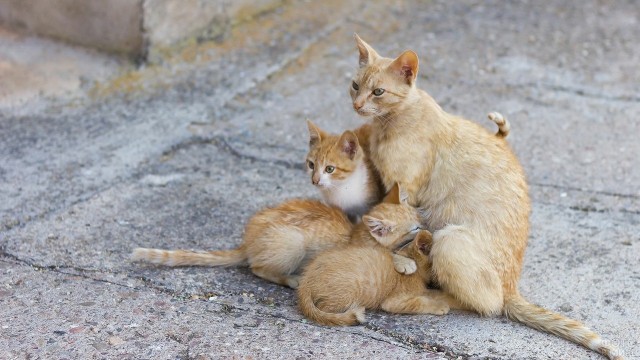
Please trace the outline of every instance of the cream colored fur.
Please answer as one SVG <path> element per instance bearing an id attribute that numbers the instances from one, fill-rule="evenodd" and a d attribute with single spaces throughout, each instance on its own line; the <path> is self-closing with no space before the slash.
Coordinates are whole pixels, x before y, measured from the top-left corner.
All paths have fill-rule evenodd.
<path id="1" fill-rule="evenodd" d="M 599 336 L 577 322 L 530 304 L 519 295 L 517 287 L 528 237 L 530 205 L 524 171 L 502 136 L 494 136 L 475 123 L 447 113 L 425 92 L 417 88 L 418 56 L 412 51 L 405 51 L 396 60 L 382 57 L 356 35 L 359 52 L 360 67 L 351 90 L 354 109 L 360 115 L 373 118 L 373 128 L 370 140 L 371 159 L 380 174 L 386 189 L 399 182 L 409 194 L 409 203 L 422 209 L 426 217 L 428 229 L 433 232 L 433 246 L 430 255 L 435 279 L 443 289 L 480 314 L 490 316 L 502 313 L 535 328 L 550 332 L 588 347 L 595 343 L 600 344 L 596 351 L 616 359 L 614 347 L 604 345 Z M 495 115 L 493 119 L 500 126 L 501 120 Z"/>

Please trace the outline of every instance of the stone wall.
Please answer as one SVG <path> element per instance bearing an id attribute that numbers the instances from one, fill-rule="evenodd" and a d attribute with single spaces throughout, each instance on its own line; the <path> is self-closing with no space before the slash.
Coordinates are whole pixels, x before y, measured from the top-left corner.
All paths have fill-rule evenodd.
<path id="1" fill-rule="evenodd" d="M 0 0 L 0 24 L 22 32 L 50 37 L 76 44 L 97 48 L 105 51 L 125 54 L 150 60 L 159 59 L 164 52 L 171 50 L 190 39 L 210 39 L 221 38 L 229 28 L 261 13 L 283 5 L 285 1 L 279 0 L 76 0 Z"/>
<path id="2" fill-rule="evenodd" d="M 80 45 L 93 47 L 111 52 L 116 52 L 137 55 L 142 54 L 143 44 L 143 35 L 141 31 L 142 17 L 142 0 L 0 0 L 0 23 L 13 29 L 28 33 L 51 37 Z"/>

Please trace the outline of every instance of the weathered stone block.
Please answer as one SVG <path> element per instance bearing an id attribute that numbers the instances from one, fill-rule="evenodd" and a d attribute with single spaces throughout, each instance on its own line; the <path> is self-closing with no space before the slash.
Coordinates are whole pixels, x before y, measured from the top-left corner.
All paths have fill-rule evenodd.
<path id="1" fill-rule="evenodd" d="M 274 8 L 284 3 L 284 0 L 95 0 L 0 0 L 0 24 L 24 32 L 56 38 L 69 42 L 113 52 L 123 53 L 133 56 L 143 56 L 148 59 L 158 59 L 165 53 L 174 49 L 190 39 L 202 39 L 223 38 L 225 33 L 234 25 L 251 18 L 257 14 Z"/>
<path id="2" fill-rule="evenodd" d="M 73 43 L 109 51 L 137 55 L 141 54 L 143 49 L 143 35 L 141 31 L 142 15 L 142 0 L 0 0 L 0 23 L 15 29 L 34 34 L 52 37 Z"/>
<path id="3" fill-rule="evenodd" d="M 154 60 L 184 43 L 187 40 L 208 39 L 222 39 L 232 26 L 249 19 L 260 13 L 274 8 L 282 4 L 284 0 L 218 0 L 214 1 L 200 0 L 146 0 L 143 5 L 144 13 L 144 34 L 147 45 L 148 59 Z"/>

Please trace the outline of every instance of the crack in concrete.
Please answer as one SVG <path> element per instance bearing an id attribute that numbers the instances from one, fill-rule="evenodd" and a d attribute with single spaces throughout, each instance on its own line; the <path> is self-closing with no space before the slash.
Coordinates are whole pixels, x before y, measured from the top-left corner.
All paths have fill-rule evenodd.
<path id="1" fill-rule="evenodd" d="M 228 105 L 232 100 L 238 96 L 245 94 L 264 83 L 274 76 L 284 71 L 299 58 L 310 48 L 329 36 L 341 27 L 337 24 L 332 24 L 318 32 L 316 37 L 305 45 L 298 51 L 294 52 L 289 56 L 285 58 L 277 64 L 268 69 L 264 75 L 256 74 L 256 77 L 250 86 L 246 87 L 240 87 L 228 97 L 228 99 L 222 102 L 219 107 L 221 109 Z M 113 183 L 89 193 L 79 194 L 77 200 L 58 208 L 45 210 L 38 213 L 25 219 L 13 219 L 1 224 L 3 232 L 10 231 L 17 228 L 23 228 L 28 224 L 34 221 L 45 219 L 66 209 L 85 202 L 94 196 L 116 186 L 120 183 L 141 177 L 139 173 L 134 173 L 127 176 L 116 179 L 117 181 Z M 217 139 L 220 144 L 214 143 L 217 147 L 227 148 L 231 154 L 238 157 L 261 162 L 265 162 L 291 169 L 299 168 L 304 169 L 303 164 L 293 164 L 287 161 L 277 160 L 263 159 L 242 153 L 234 149 L 222 136 Z M 188 146 L 194 143 L 211 141 L 216 139 L 207 140 L 204 138 L 190 138 L 183 142 Z M 171 152 L 171 149 L 179 149 L 182 143 L 179 143 L 163 153 Z M 140 162 L 136 167 L 141 166 Z"/>
<path id="2" fill-rule="evenodd" d="M 367 338 L 378 342 L 382 342 L 408 350 L 412 350 L 422 352 L 431 352 L 418 345 L 403 341 L 402 337 L 389 332 L 384 333 L 375 328 L 371 327 L 366 324 L 362 325 L 366 328 L 392 338 L 396 340 L 396 342 L 370 336 L 365 334 L 349 331 L 342 330 L 341 328 L 330 328 L 303 320 L 294 319 L 280 314 L 272 313 L 255 309 L 256 314 L 266 317 L 279 319 L 319 328 L 328 329 L 332 331 L 346 333 Z M 166 294 L 184 299 L 197 294 L 183 294 L 155 284 L 152 279 L 144 277 L 138 277 L 136 278 L 146 284 L 148 288 Z M 228 304 L 227 302 L 206 300 L 225 307 L 231 311 L 248 311 L 249 309 L 241 306 Z M 229 297 L 242 296 L 242 293 L 229 292 L 223 296 Z M 255 301 L 265 304 L 268 299 L 256 297 Z M 134 287 L 135 290 L 143 290 L 140 288 Z M 210 297 L 205 294 L 204 298 Z M 129 278 L 129 275 L 123 274 Z"/>
<path id="3" fill-rule="evenodd" d="M 36 214 L 27 216 L 23 219 L 17 218 L 10 219 L 4 223 L 0 223 L 0 233 L 9 232 L 15 229 L 19 229 L 23 228 L 32 222 L 50 218 L 50 217 L 76 205 L 84 203 L 95 196 L 104 192 L 116 186 L 118 183 L 113 183 L 97 189 L 93 191 L 77 195 L 77 199 L 67 204 L 54 208 L 49 208 Z M 126 181 L 131 179 L 131 177 L 121 178 L 119 179 Z"/>
<path id="4" fill-rule="evenodd" d="M 442 355 L 451 359 L 467 359 L 471 356 L 468 354 L 456 352 L 447 347 L 442 345 L 438 343 L 428 344 L 418 344 L 414 342 L 414 340 L 406 336 L 401 336 L 392 332 L 390 332 L 382 328 L 369 323 L 363 325 L 370 330 L 383 334 L 390 337 L 404 344 L 411 346 L 415 350 L 419 350 L 423 352 L 436 353 L 439 355 Z"/>
<path id="5" fill-rule="evenodd" d="M 41 265 L 24 260 L 13 254 L 6 252 L 4 248 L 0 248 L 0 261 L 8 263 L 16 263 L 30 267 L 37 271 L 47 271 L 69 276 L 77 276 L 85 279 L 109 284 L 130 289 L 136 289 L 126 284 L 122 284 L 104 279 L 94 277 L 84 274 L 85 272 L 92 273 L 104 273 L 119 274 L 103 270 L 89 269 L 85 269 L 80 267 L 60 265 Z M 76 272 L 67 272 L 60 269 L 70 269 Z M 2 257 L 12 260 L 13 262 L 2 259 Z"/>
<path id="6" fill-rule="evenodd" d="M 640 215 L 640 210 L 631 210 L 623 208 L 618 209 L 610 208 L 599 208 L 594 206 L 588 205 L 583 206 L 579 205 L 571 205 L 567 207 L 560 204 L 551 202 L 543 201 L 536 201 L 535 204 L 543 205 L 547 206 L 560 207 L 567 208 L 568 210 L 577 211 L 588 213 L 610 213 L 615 212 L 636 215 Z"/>
<path id="7" fill-rule="evenodd" d="M 189 344 L 189 341 L 184 341 L 177 335 L 174 333 L 170 332 L 165 334 L 165 337 L 175 342 L 180 345 L 184 346 L 186 348 L 181 352 L 182 353 L 177 355 L 177 359 L 184 360 L 189 360 L 194 358 L 190 356 L 191 350 L 190 352 L 191 348 Z"/>
<path id="8" fill-rule="evenodd" d="M 593 92 L 581 88 L 547 83 L 533 83 L 523 84 L 520 86 L 540 86 L 552 91 L 568 93 L 569 94 L 584 97 L 601 100 L 611 101 L 626 102 L 640 102 L 640 97 L 632 95 L 624 94 L 626 95 L 608 95 L 600 93 Z"/>
<path id="9" fill-rule="evenodd" d="M 271 164 L 289 169 L 303 170 L 305 169 L 304 164 L 300 163 L 292 163 L 286 160 L 274 159 L 262 158 L 252 155 L 243 153 L 235 148 L 223 137 L 217 137 L 213 139 L 213 143 L 219 150 L 225 151 L 234 156 L 240 159 L 244 159 L 248 160 L 253 161 Z"/>
<path id="10" fill-rule="evenodd" d="M 508 83 L 500 82 L 488 81 L 486 82 L 482 82 L 482 87 L 503 87 L 506 85 L 513 88 L 519 88 L 523 89 L 532 88 L 543 88 L 549 91 L 555 92 L 566 93 L 575 96 L 607 101 L 623 102 L 640 103 L 640 96 L 629 94 L 609 95 L 574 86 L 560 85 L 542 81 L 538 82 L 527 82 L 523 83 L 517 82 Z M 547 103 L 543 103 L 541 104 L 548 105 Z M 474 83 L 474 85 L 478 85 L 478 83 Z"/>
<path id="11" fill-rule="evenodd" d="M 569 210 L 579 211 L 587 213 L 604 213 L 616 211 L 629 214 L 640 215 L 640 210 L 630 210 L 622 208 L 622 209 L 615 210 L 608 208 L 598 208 L 594 206 L 579 206 L 575 205 L 573 206 L 569 206 Z"/>
<path id="12" fill-rule="evenodd" d="M 196 136 L 174 145 L 169 149 L 163 152 L 162 156 L 172 156 L 177 152 L 181 150 L 187 149 L 193 146 L 204 145 L 214 145 L 219 150 L 227 153 L 241 160 L 248 160 L 254 162 L 259 162 L 282 167 L 288 169 L 304 170 L 305 167 L 303 163 L 293 163 L 289 161 L 277 159 L 264 158 L 245 153 L 233 147 L 225 136 L 216 136 L 208 137 Z M 272 145 L 268 144 L 268 146 L 277 148 L 277 145 Z"/>
<path id="13" fill-rule="evenodd" d="M 270 317 L 297 323 L 313 327 L 325 329 L 330 329 L 331 331 L 345 333 L 367 338 L 375 341 L 384 343 L 401 348 L 418 352 L 431 352 L 421 347 L 411 343 L 404 342 L 400 336 L 391 336 L 392 333 L 386 334 L 371 327 L 366 324 L 362 324 L 363 327 L 389 337 L 397 341 L 392 341 L 381 338 L 377 338 L 366 334 L 343 330 L 346 328 L 322 326 L 306 320 L 300 320 L 291 318 L 278 314 L 272 314 L 258 310 L 255 310 L 257 314 Z M 238 307 L 238 309 L 246 310 L 248 309 L 243 309 Z"/>
<path id="14" fill-rule="evenodd" d="M 212 144 L 214 137 L 198 136 L 192 136 L 178 143 L 171 145 L 169 149 L 167 149 L 161 153 L 161 157 L 170 157 L 174 155 L 179 151 L 187 149 L 193 146 L 201 145 L 205 145 Z M 141 173 L 137 176 L 141 177 L 146 174 Z"/>
<path id="15" fill-rule="evenodd" d="M 47 271 L 68 276 L 77 276 L 85 279 L 104 283 L 136 291 L 151 290 L 180 299 L 184 302 L 195 294 L 187 294 L 172 290 L 166 287 L 156 285 L 153 280 L 148 278 L 139 276 L 133 277 L 126 273 L 83 268 L 75 266 L 59 265 L 41 265 L 22 259 L 15 255 L 7 252 L 4 248 L 0 248 L 0 262 L 15 263 L 31 267 L 36 271 Z M 410 342 L 402 341 L 402 337 L 386 331 L 382 332 L 375 328 L 365 324 L 364 327 L 371 330 L 392 338 L 397 341 L 392 341 L 381 338 L 378 338 L 365 334 L 343 330 L 339 328 L 327 328 L 332 331 L 346 333 L 385 343 L 405 349 L 421 352 L 431 352 L 418 345 L 414 344 Z M 145 286 L 134 286 L 104 279 L 86 274 L 86 272 L 93 273 L 104 273 L 123 276 L 128 279 L 141 281 Z M 266 312 L 259 309 L 255 309 L 255 313 L 262 316 L 272 318 L 279 319 L 319 328 L 327 329 L 326 327 L 305 321 L 291 318 L 278 314 Z M 250 309 L 220 301 L 205 300 L 230 308 L 229 309 L 237 311 L 247 311 Z M 228 293 L 225 297 L 241 296 L 241 293 Z M 64 271 L 61 269 L 71 269 L 73 272 Z M 10 261 L 2 259 L 3 257 L 9 259 Z M 182 344 L 179 340 L 173 339 L 179 343 Z M 260 297 L 255 299 L 260 302 Z"/>
<path id="16" fill-rule="evenodd" d="M 608 196 L 622 198 L 640 199 L 640 195 L 619 193 L 608 191 L 594 190 L 563 185 L 548 184 L 542 183 L 529 182 L 530 187 L 531 186 L 546 187 L 558 189 L 562 190 L 584 192 L 591 193 Z"/>

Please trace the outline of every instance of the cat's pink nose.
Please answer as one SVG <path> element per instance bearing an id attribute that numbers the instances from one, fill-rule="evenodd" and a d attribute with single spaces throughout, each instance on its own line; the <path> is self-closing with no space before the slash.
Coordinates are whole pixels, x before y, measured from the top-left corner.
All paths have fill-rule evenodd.
<path id="1" fill-rule="evenodd" d="M 316 174 L 315 173 L 312 177 L 312 184 L 314 185 L 318 185 L 320 180 L 320 176 Z"/>
<path id="2" fill-rule="evenodd" d="M 364 103 L 361 103 L 355 102 L 354 101 L 353 106 L 355 110 L 359 110 L 363 107 Z"/>

